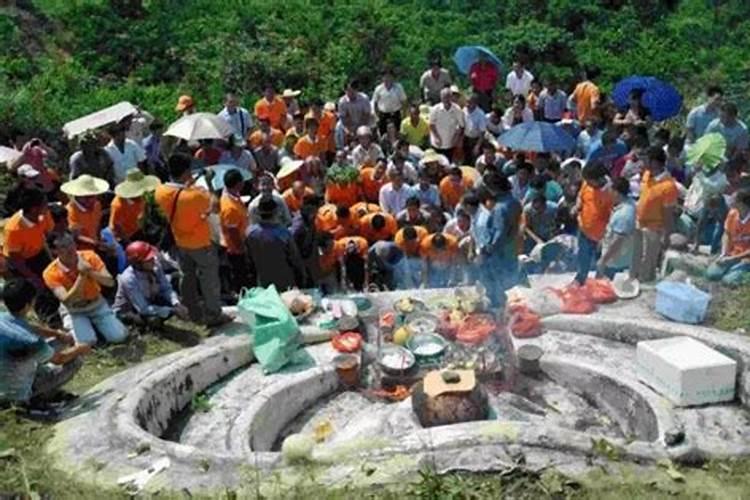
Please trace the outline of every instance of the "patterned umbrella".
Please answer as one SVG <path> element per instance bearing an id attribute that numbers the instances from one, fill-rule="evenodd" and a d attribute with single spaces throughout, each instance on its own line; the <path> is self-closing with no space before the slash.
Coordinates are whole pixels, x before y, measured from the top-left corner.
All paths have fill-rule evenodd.
<path id="1" fill-rule="evenodd" d="M 654 121 L 662 121 L 677 115 L 682 107 L 682 96 L 672 85 L 650 76 L 630 76 L 618 82 L 612 94 L 613 99 L 618 108 L 627 110 L 630 91 L 639 90 L 644 91 L 641 100 L 644 107 L 648 108 Z"/>
<path id="2" fill-rule="evenodd" d="M 727 144 L 725 139 L 720 133 L 710 133 L 703 136 L 687 149 L 687 162 L 689 165 L 698 166 L 711 170 L 720 164 L 724 159 Z"/>
<path id="3" fill-rule="evenodd" d="M 498 142 L 502 145 L 516 151 L 551 152 L 572 151 L 575 147 L 575 139 L 561 128 L 546 122 L 533 121 L 517 124 L 499 137 Z"/>

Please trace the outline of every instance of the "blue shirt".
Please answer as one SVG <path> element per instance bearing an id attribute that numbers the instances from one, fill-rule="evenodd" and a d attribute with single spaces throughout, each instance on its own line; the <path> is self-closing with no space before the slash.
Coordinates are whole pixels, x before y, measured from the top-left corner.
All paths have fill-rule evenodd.
<path id="1" fill-rule="evenodd" d="M 441 206 L 438 189 L 435 185 L 430 184 L 428 188 L 424 190 L 420 188 L 420 184 L 415 184 L 411 189 L 411 196 L 416 196 L 420 200 L 421 206 Z"/>
<path id="2" fill-rule="evenodd" d="M 614 161 L 628 153 L 628 148 L 622 141 L 618 140 L 615 143 L 605 147 L 600 139 L 592 145 L 586 158 L 586 163 L 589 164 L 594 161 L 598 161 L 603 163 L 607 169 L 611 171 Z"/>
<path id="3" fill-rule="evenodd" d="M 472 234 L 476 243 L 477 250 L 482 254 L 506 260 L 517 260 L 516 249 L 516 238 L 521 211 L 521 203 L 508 193 L 501 196 L 492 211 L 481 205 L 472 224 Z"/>
<path id="4" fill-rule="evenodd" d="M 608 223 L 603 241 L 603 253 L 606 253 L 611 244 L 617 236 L 624 236 L 627 238 L 624 244 L 616 255 L 611 261 L 607 263 L 607 267 L 617 269 L 624 269 L 629 267 L 632 261 L 633 247 L 633 235 L 636 228 L 636 207 L 635 203 L 632 199 L 628 199 L 615 207 L 611 215 Z"/>
<path id="5" fill-rule="evenodd" d="M 524 211 L 526 222 L 526 226 L 533 232 L 543 240 L 547 241 L 553 237 L 557 231 L 557 207 L 556 203 L 547 201 L 543 210 L 539 212 L 535 211 L 531 202 L 525 207 Z"/>
<path id="6" fill-rule="evenodd" d="M 38 366 L 50 360 L 55 352 L 44 339 L 36 335 L 25 320 L 6 313 L 0 313 L 0 375 L 0 401 L 11 401 L 24 402 L 29 400 L 32 394 L 32 387 Z"/>
<path id="7" fill-rule="evenodd" d="M 724 124 L 721 120 L 717 118 L 712 121 L 705 130 L 705 134 L 712 133 L 718 133 L 722 135 L 726 141 L 727 145 L 727 155 L 747 149 L 749 144 L 749 137 L 746 125 L 738 119 L 733 126 L 729 127 Z"/>
<path id="8" fill-rule="evenodd" d="M 705 104 L 693 108 L 689 113 L 687 117 L 686 127 L 693 130 L 696 140 L 703 136 L 705 134 L 709 124 L 719 116 L 718 110 L 708 110 Z"/>
<path id="9" fill-rule="evenodd" d="M 157 265 L 153 272 L 140 271 L 130 266 L 116 278 L 118 286 L 113 308 L 114 312 L 134 312 L 142 316 L 149 317 L 156 316 L 166 318 L 171 314 L 173 307 L 179 303 L 178 297 L 161 267 Z"/>

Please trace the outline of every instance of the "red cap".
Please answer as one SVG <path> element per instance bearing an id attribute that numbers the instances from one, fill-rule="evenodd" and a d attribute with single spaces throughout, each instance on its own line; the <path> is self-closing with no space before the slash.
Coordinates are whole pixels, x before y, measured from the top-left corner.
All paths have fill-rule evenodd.
<path id="1" fill-rule="evenodd" d="M 153 260 L 157 257 L 158 251 L 156 248 L 143 241 L 136 241 L 129 244 L 126 249 L 126 253 L 127 257 L 130 262 L 145 262 Z"/>

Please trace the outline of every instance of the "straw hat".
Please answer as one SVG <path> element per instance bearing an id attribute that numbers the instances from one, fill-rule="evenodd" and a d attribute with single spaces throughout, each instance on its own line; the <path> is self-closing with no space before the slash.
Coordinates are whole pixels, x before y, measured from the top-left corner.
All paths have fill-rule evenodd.
<path id="1" fill-rule="evenodd" d="M 186 110 L 195 106 L 195 103 L 193 99 L 190 95 L 183 95 L 179 97 L 178 102 L 175 108 L 176 112 L 181 112 Z"/>
<path id="2" fill-rule="evenodd" d="M 286 157 L 280 161 L 280 169 L 276 175 L 276 179 L 281 179 L 286 177 L 298 171 L 305 161 L 300 160 L 293 160 L 290 158 Z"/>
<path id="3" fill-rule="evenodd" d="M 127 171 L 126 180 L 119 184 L 115 188 L 115 194 L 121 198 L 137 198 L 142 196 L 147 192 L 154 191 L 161 181 L 156 176 L 146 175 L 139 169 L 134 168 Z"/>
<path id="4" fill-rule="evenodd" d="M 329 101 L 325 103 L 323 109 L 327 111 L 334 112 L 336 111 L 336 104 L 333 102 Z"/>
<path id="5" fill-rule="evenodd" d="M 293 98 L 299 96 L 301 93 L 301 91 L 297 90 L 288 89 L 284 89 L 283 93 L 282 94 L 282 98 Z"/>
<path id="6" fill-rule="evenodd" d="M 425 151 L 422 159 L 422 163 L 426 163 L 437 162 L 441 164 L 441 165 L 445 165 L 449 163 L 448 159 L 445 156 L 438 153 L 433 149 L 430 148 Z"/>
<path id="7" fill-rule="evenodd" d="M 68 195 L 76 197 L 91 196 L 96 196 L 104 193 L 109 190 L 109 183 L 105 180 L 84 174 L 74 180 L 64 183 L 60 188 L 62 192 Z"/>

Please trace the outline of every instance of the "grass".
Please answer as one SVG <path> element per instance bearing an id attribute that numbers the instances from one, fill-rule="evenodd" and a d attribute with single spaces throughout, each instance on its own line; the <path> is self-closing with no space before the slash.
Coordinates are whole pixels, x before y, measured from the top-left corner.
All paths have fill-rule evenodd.
<path id="1" fill-rule="evenodd" d="M 721 293 L 714 296 L 714 300 L 711 306 L 709 317 L 710 326 L 727 331 L 746 333 L 750 326 L 750 286 L 746 285 L 735 289 L 724 289 Z"/>

